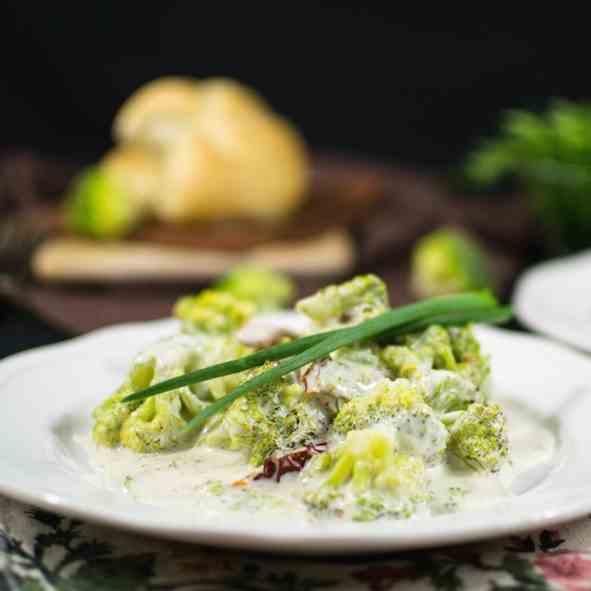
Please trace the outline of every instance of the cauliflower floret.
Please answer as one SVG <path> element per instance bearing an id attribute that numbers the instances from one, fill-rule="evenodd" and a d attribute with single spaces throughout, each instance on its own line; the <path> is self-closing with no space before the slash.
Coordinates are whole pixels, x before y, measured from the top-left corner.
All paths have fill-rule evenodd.
<path id="1" fill-rule="evenodd" d="M 186 296 L 179 299 L 174 306 L 174 315 L 182 321 L 183 329 L 185 333 L 228 334 L 240 328 L 256 313 L 256 305 L 249 301 L 239 299 L 231 294 L 212 290 L 205 290 L 194 296 Z"/>
<path id="2" fill-rule="evenodd" d="M 424 465 L 421 459 L 397 452 L 391 438 L 379 431 L 367 429 L 349 432 L 344 442 L 332 451 L 325 452 L 316 457 L 304 471 L 303 478 L 306 483 L 304 501 L 311 510 L 320 513 L 350 514 L 354 520 L 364 521 L 376 519 L 383 516 L 408 517 L 414 512 L 415 505 L 427 497 L 427 482 Z"/>
<path id="3" fill-rule="evenodd" d="M 338 285 L 331 285 L 320 290 L 313 295 L 299 301 L 296 306 L 296 310 L 311 318 L 317 328 L 321 330 L 328 328 L 358 323 L 383 313 L 389 306 L 387 289 L 383 281 L 374 275 L 363 275 Z"/>
<path id="4" fill-rule="evenodd" d="M 422 393 L 417 386 L 405 379 L 399 379 L 393 382 L 389 380 L 382 381 L 373 393 L 366 396 L 357 398 L 343 405 L 333 424 L 334 433 L 342 435 L 354 430 L 370 428 L 381 431 L 389 436 L 400 451 L 415 456 L 419 456 L 428 464 L 436 463 L 443 458 L 448 440 L 447 430 L 435 413 L 424 401 Z"/>
<path id="5" fill-rule="evenodd" d="M 295 286 L 292 280 L 286 275 L 276 272 L 249 265 L 243 265 L 235 268 L 218 282 L 214 289 L 219 292 L 226 292 L 241 300 L 252 302 L 260 312 L 284 308 L 291 299 L 295 291 Z"/>
<path id="6" fill-rule="evenodd" d="M 326 434 L 329 424 L 329 419 L 324 409 L 305 396 L 303 388 L 286 377 L 278 382 L 260 388 L 237 400 L 224 412 L 212 420 L 206 427 L 201 437 L 201 442 L 211 446 L 244 451 L 248 454 L 249 462 L 256 466 L 261 465 L 266 459 L 275 454 L 281 454 L 316 442 Z M 269 368 L 269 363 L 249 373 L 250 377 Z"/>
<path id="7" fill-rule="evenodd" d="M 449 426 L 450 437 L 449 444 L 449 450 L 471 468 L 476 470 L 497 471 L 508 456 L 509 450 L 505 416 L 500 406 L 496 404 L 488 405 L 476 403 L 469 406 L 467 410 L 450 413 L 444 416 L 444 420 Z"/>

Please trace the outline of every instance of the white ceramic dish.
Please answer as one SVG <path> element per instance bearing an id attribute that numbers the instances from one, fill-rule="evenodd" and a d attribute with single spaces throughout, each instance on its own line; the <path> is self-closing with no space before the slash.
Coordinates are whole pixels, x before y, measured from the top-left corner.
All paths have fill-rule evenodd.
<path id="1" fill-rule="evenodd" d="M 591 414 L 591 360 L 543 339 L 490 328 L 477 329 L 485 349 L 492 354 L 495 391 L 528 407 L 538 420 L 547 422 L 557 434 L 558 446 L 553 469 L 545 471 L 529 489 L 499 507 L 425 519 L 311 526 L 297 523 L 273 528 L 254 519 L 246 525 L 228 521 L 205 522 L 198 516 L 140 504 L 119 491 L 103 489 L 88 478 L 90 467 L 81 448 L 74 443 L 74 436 L 90 429 L 90 409 L 121 380 L 134 353 L 152 341 L 176 331 L 172 320 L 134 325 L 124 325 L 106 329 L 60 344 L 20 354 L 0 362 L 0 493 L 67 515 L 153 535 L 188 541 L 277 552 L 320 553 L 373 552 L 458 543 L 549 526 L 591 513 L 591 458 L 588 452 L 591 442 L 591 430 L 588 425 Z"/>
<path id="2" fill-rule="evenodd" d="M 585 351 L 591 352 L 591 252 L 588 251 L 577 255 L 553 260 L 536 266 L 524 273 L 517 284 L 513 300 L 514 311 L 519 319 L 527 326 L 537 331 L 559 339 Z"/>

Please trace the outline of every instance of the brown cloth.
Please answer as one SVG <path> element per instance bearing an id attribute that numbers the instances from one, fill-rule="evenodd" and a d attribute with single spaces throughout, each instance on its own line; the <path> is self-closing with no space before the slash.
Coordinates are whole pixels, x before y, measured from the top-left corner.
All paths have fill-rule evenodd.
<path id="1" fill-rule="evenodd" d="M 201 249 L 214 248 L 241 249 L 279 236 L 302 237 L 332 226 L 347 227 L 354 237 L 357 251 L 356 272 L 374 272 L 384 277 L 390 289 L 392 304 L 400 304 L 413 298 L 408 283 L 408 261 L 414 242 L 424 234 L 443 225 L 461 226 L 477 236 L 488 251 L 499 282 L 499 294 L 506 295 L 519 271 L 524 267 L 536 237 L 535 227 L 523 199 L 517 196 L 489 199 L 451 195 L 441 180 L 430 174 L 340 155 L 321 155 L 314 159 L 313 189 L 314 199 L 287 225 L 276 231 L 250 225 L 203 225 L 180 229 L 161 225 L 144 228 L 135 238 L 165 244 L 189 244 Z M 118 322 L 150 320 L 168 315 L 176 298 L 185 293 L 198 290 L 203 285 L 44 285 L 33 280 L 27 272 L 27 258 L 31 252 L 23 248 L 8 248 L 0 232 L 0 295 L 35 312 L 52 324 L 75 334 Z M 0 158 L 0 221 L 5 226 L 18 215 L 29 220 L 40 233 L 54 224 L 55 205 L 77 168 L 75 164 L 37 157 L 30 153 L 13 153 Z M 299 295 L 307 294 L 335 277 L 298 279 Z"/>

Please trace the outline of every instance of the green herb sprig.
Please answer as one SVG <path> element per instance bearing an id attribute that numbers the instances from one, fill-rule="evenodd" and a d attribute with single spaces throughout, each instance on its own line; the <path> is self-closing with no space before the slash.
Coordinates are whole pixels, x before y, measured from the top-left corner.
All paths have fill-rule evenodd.
<path id="1" fill-rule="evenodd" d="M 511 317 L 511 309 L 499 306 L 490 292 L 476 292 L 433 298 L 387 311 L 376 317 L 350 327 L 304 337 L 231 361 L 215 365 L 164 381 L 126 397 L 122 402 L 136 401 L 181 387 L 240 372 L 263 364 L 268 361 L 275 361 L 289 357 L 290 359 L 246 381 L 231 392 L 208 406 L 188 423 L 184 430 L 191 431 L 200 427 L 211 417 L 230 405 L 237 399 L 257 388 L 274 382 L 283 376 L 327 355 L 341 347 L 372 338 L 382 341 L 425 328 L 431 324 L 460 325 L 472 322 L 502 322 Z"/>

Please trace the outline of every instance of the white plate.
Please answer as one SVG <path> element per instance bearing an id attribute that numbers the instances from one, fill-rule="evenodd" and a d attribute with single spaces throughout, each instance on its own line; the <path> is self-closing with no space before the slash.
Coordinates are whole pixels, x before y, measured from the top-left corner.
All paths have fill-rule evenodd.
<path id="1" fill-rule="evenodd" d="M 591 252 L 587 251 L 577 255 L 553 260 L 536 266 L 526 272 L 518 281 L 513 299 L 514 310 L 518 318 L 530 328 L 561 340 L 591 353 Z"/>
<path id="2" fill-rule="evenodd" d="M 137 503 L 121 492 L 99 487 L 88 478 L 89 467 L 82 452 L 73 441 L 73 435 L 89 430 L 89 410 L 122 379 L 134 352 L 158 338 L 174 332 L 175 326 L 171 321 L 113 327 L 64 343 L 21 354 L 0 362 L 0 493 L 61 513 L 153 535 L 202 543 L 281 552 L 320 553 L 384 551 L 463 542 L 554 525 L 591 512 L 591 430 L 588 425 L 591 414 L 591 360 L 543 339 L 485 327 L 478 331 L 486 350 L 492 354 L 495 390 L 525 405 L 542 420 L 553 423 L 559 440 L 556 467 L 537 485 L 499 507 L 424 519 L 337 524 L 317 527 L 300 523 L 275 528 L 252 519 L 252 523 L 237 525 L 230 520 L 214 523 L 201 521 L 199 516 Z"/>

